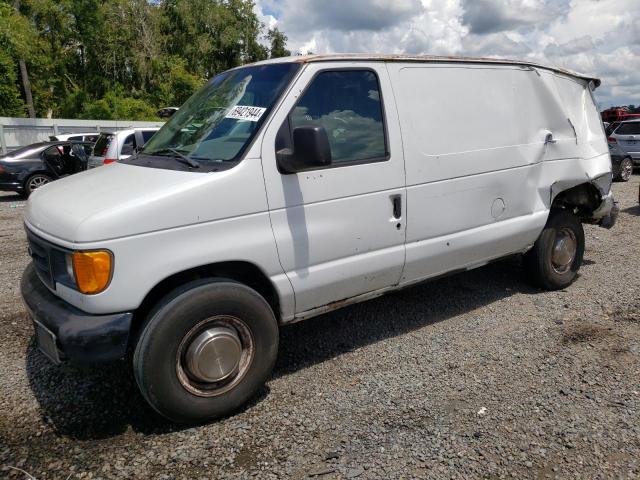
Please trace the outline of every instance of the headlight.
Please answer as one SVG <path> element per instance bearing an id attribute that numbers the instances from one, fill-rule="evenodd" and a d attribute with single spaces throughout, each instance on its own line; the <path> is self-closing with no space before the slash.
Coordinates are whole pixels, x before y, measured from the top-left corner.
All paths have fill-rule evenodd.
<path id="1" fill-rule="evenodd" d="M 111 279 L 113 267 L 113 255 L 108 250 L 96 250 L 94 251 L 77 251 L 67 254 L 70 260 L 77 289 L 84 294 L 96 294 L 102 292 L 108 285 Z"/>

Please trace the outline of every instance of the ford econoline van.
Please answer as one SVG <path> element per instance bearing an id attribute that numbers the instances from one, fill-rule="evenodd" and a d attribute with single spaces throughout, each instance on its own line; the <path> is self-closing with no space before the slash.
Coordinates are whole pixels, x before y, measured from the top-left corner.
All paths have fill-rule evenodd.
<path id="1" fill-rule="evenodd" d="M 586 248 L 582 223 L 612 227 L 617 211 L 610 189 L 612 178 L 609 151 L 592 92 L 601 82 L 594 78 L 525 62 L 486 59 L 357 55 L 322 55 L 270 60 L 222 72 L 195 93 L 141 149 L 130 158 L 41 187 L 29 200 L 24 219 L 32 261 L 22 278 L 22 295 L 33 319 L 38 347 L 53 361 L 89 362 L 131 358 L 135 378 L 144 397 L 161 414 L 177 422 L 199 422 L 229 414 L 250 399 L 269 376 L 277 356 L 280 327 L 448 273 L 476 268 L 502 257 L 521 253 L 530 279 L 544 289 L 562 289 L 574 281 Z"/>

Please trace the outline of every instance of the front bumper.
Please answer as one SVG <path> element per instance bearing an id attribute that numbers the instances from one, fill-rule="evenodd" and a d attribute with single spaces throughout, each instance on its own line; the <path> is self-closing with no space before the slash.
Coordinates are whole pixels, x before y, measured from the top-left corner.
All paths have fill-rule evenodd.
<path id="1" fill-rule="evenodd" d="M 113 361 L 125 356 L 133 314 L 128 312 L 105 315 L 94 315 L 81 311 L 54 295 L 42 282 L 37 275 L 33 264 L 29 264 L 23 274 L 21 285 L 21 293 L 25 304 L 34 322 L 38 346 L 55 364 L 67 360 L 79 362 Z"/>

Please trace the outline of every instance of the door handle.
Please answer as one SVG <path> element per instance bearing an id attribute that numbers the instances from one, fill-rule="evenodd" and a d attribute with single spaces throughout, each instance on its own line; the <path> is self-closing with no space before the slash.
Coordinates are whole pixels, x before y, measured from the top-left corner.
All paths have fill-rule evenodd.
<path id="1" fill-rule="evenodd" d="M 545 141 L 544 143 L 545 145 L 550 144 L 554 144 L 558 141 L 553 138 L 553 133 L 549 132 L 548 132 L 545 137 Z"/>
<path id="2" fill-rule="evenodd" d="M 402 216 L 402 199 L 401 195 L 395 195 L 391 197 L 391 198 L 393 210 L 393 218 L 396 219 L 400 219 Z"/>

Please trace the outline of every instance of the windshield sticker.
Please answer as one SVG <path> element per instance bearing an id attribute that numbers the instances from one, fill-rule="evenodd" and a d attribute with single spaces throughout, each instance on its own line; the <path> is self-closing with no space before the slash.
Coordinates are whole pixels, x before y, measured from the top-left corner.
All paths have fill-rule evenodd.
<path id="1" fill-rule="evenodd" d="M 259 120 L 266 110 L 267 109 L 262 107 L 248 106 L 237 105 L 233 107 L 225 117 L 226 118 L 242 120 L 246 120 L 256 122 Z"/>

